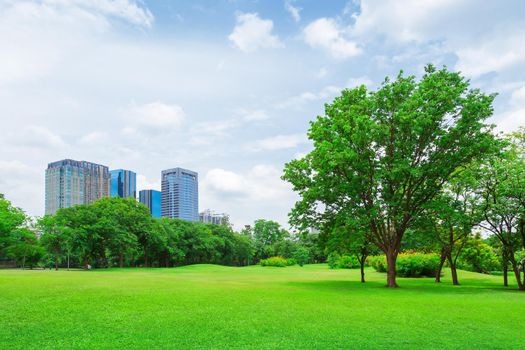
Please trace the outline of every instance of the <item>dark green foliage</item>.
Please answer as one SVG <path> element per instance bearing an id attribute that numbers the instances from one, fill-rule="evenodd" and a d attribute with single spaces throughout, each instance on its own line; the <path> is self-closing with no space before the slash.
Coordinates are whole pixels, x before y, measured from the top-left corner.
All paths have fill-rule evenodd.
<path id="1" fill-rule="evenodd" d="M 23 268 L 28 267 L 33 268 L 45 254 L 45 250 L 38 244 L 35 233 L 26 228 L 20 228 L 13 232 L 11 236 L 11 240 L 10 244 L 6 249 L 7 256 L 16 260 L 18 266 Z"/>
<path id="2" fill-rule="evenodd" d="M 435 277 L 439 264 L 439 258 L 436 254 L 428 253 L 401 253 L 398 257 L 396 267 L 396 273 L 402 277 Z M 369 264 L 379 272 L 387 272 L 387 263 L 386 258 L 383 254 L 379 256 L 374 256 L 369 258 Z"/>
<path id="3" fill-rule="evenodd" d="M 298 265 L 302 266 L 306 264 L 310 261 L 310 253 L 308 249 L 304 247 L 298 247 L 293 254 L 293 258 L 297 263 Z"/>
<path id="4" fill-rule="evenodd" d="M 22 228 L 25 223 L 27 219 L 25 213 L 20 209 L 12 206 L 11 202 L 10 202 L 4 198 L 3 194 L 0 194 L 0 258 L 6 258 L 6 250 L 9 245 L 13 243 L 13 241 L 17 238 L 12 236 L 17 229 Z"/>
<path id="5" fill-rule="evenodd" d="M 310 263 L 311 255 L 310 249 L 316 248 L 311 240 L 304 244 L 300 238 L 292 237 L 276 221 L 256 220 L 253 230 L 246 230 L 241 234 L 234 232 L 230 224 L 214 225 L 165 218 L 153 219 L 145 206 L 131 199 L 113 198 L 104 198 L 90 205 L 82 205 L 59 210 L 54 216 L 46 216 L 38 220 L 38 226 L 43 233 L 39 244 L 45 248 L 45 256 L 42 260 L 43 265 L 57 268 L 61 266 L 84 267 L 121 267 L 128 266 L 167 267 L 192 264 L 217 264 L 235 266 L 243 266 L 258 262 L 260 257 L 281 256 L 286 259 L 288 264 L 295 264 L 296 259 L 302 264 Z M 9 256 L 14 256 L 14 252 L 23 252 L 22 247 L 12 248 Z"/>

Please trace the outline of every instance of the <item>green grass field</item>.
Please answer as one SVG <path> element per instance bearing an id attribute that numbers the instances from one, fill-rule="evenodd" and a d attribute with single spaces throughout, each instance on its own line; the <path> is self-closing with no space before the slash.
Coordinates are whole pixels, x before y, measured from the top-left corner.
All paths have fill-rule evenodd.
<path id="1" fill-rule="evenodd" d="M 452 287 L 448 274 L 441 285 L 436 285 L 432 279 L 399 279 L 400 289 L 385 289 L 385 275 L 367 269 L 367 284 L 358 283 L 358 270 L 331 270 L 325 265 L 279 268 L 254 266 L 240 268 L 209 265 L 195 265 L 169 269 L 119 269 L 88 271 L 32 271 L 0 270 L 0 349 L 244 349 L 379 349 L 384 348 L 407 349 L 525 349 L 525 293 L 502 288 L 500 277 L 460 272 L 462 286 Z"/>

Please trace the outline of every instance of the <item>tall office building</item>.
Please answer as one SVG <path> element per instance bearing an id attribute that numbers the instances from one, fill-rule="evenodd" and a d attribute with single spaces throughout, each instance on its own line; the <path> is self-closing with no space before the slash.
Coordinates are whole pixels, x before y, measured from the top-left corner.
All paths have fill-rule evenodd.
<path id="1" fill-rule="evenodd" d="M 110 189 L 110 193 L 111 197 L 118 197 L 125 198 L 129 197 L 136 198 L 136 173 L 129 170 L 118 169 L 116 170 L 111 170 L 110 173 L 111 180 Z"/>
<path id="2" fill-rule="evenodd" d="M 162 171 L 162 188 L 161 201 L 162 217 L 172 218 L 176 218 L 195 222 L 199 221 L 198 204 L 198 174 L 192 171 L 180 168 L 175 168 Z"/>
<path id="3" fill-rule="evenodd" d="M 46 214 L 55 214 L 58 209 L 63 208 L 67 208 L 75 205 L 91 203 L 101 198 L 109 196 L 110 188 L 110 180 L 109 171 L 107 166 L 84 161 L 78 161 L 66 159 L 48 164 L 48 168 L 46 169 L 45 210 Z"/>
<path id="4" fill-rule="evenodd" d="M 227 216 L 228 218 L 228 214 L 222 213 L 216 213 L 209 209 L 207 209 L 200 213 L 199 214 L 199 221 L 203 223 L 219 225 L 223 223 L 223 221 Z"/>
<path id="5" fill-rule="evenodd" d="M 139 201 L 144 204 L 148 207 L 152 216 L 156 218 L 161 218 L 161 193 L 160 191 L 148 189 L 149 190 L 141 190 L 139 193 Z"/>

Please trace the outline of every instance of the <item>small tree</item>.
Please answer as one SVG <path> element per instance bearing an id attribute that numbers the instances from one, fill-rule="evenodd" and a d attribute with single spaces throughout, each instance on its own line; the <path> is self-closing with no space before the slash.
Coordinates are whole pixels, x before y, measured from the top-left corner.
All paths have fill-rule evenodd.
<path id="1" fill-rule="evenodd" d="M 463 248 L 471 232 L 473 227 L 481 221 L 480 202 L 480 197 L 476 191 L 478 183 L 474 173 L 468 168 L 466 169 L 458 169 L 457 174 L 444 188 L 444 190 L 439 194 L 427 205 L 421 221 L 426 221 L 428 226 L 421 228 L 426 229 L 433 234 L 433 238 L 439 243 L 441 253 L 440 262 L 436 275 L 436 282 L 441 282 L 441 271 L 445 260 L 448 260 L 454 285 L 459 285 L 457 274 L 457 262 Z"/>
<path id="2" fill-rule="evenodd" d="M 310 259 L 310 253 L 308 249 L 304 247 L 300 246 L 295 250 L 295 251 L 293 255 L 293 260 L 294 258 L 298 265 L 302 267 L 303 265 L 308 263 Z"/>
<path id="3" fill-rule="evenodd" d="M 24 269 L 28 264 L 31 269 L 41 259 L 45 252 L 43 248 L 39 245 L 35 233 L 26 228 L 20 228 L 12 233 L 12 239 L 11 243 L 7 249 L 7 255 L 16 260 L 19 265 Z"/>

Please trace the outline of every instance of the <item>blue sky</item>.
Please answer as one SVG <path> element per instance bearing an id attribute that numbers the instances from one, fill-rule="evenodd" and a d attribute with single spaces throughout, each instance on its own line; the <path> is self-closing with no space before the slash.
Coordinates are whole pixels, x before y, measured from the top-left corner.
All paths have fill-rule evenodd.
<path id="1" fill-rule="evenodd" d="M 307 152 L 311 147 L 305 137 L 309 121 L 323 112 L 323 106 L 344 88 L 364 84 L 374 89 L 387 76 L 395 75 L 401 69 L 410 74 L 420 75 L 426 62 L 460 71 L 485 92 L 498 92 L 493 120 L 501 131 L 510 131 L 525 123 L 525 2 L 512 0 L 492 2 L 468 0 L 328 1 L 298 0 L 238 1 L 28 0 L 0 0 L 0 97 L 2 132 L 0 143 L 0 192 L 33 215 L 42 215 L 44 210 L 44 171 L 48 162 L 68 158 L 98 162 L 113 168 L 126 168 L 138 172 L 138 188 L 160 188 L 160 172 L 164 169 L 179 166 L 198 171 L 200 178 L 200 208 L 229 213 L 237 228 L 258 218 L 274 219 L 285 225 L 288 211 L 296 198 L 288 185 L 280 180 L 284 163 Z"/>

